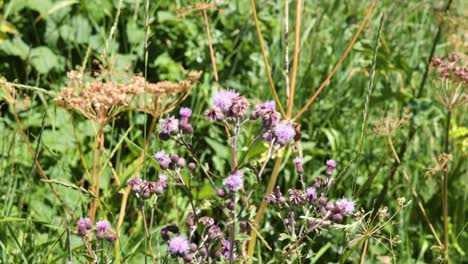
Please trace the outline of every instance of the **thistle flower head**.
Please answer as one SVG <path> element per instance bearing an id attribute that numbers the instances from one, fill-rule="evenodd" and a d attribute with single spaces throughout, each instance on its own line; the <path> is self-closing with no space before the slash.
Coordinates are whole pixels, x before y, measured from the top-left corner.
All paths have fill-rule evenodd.
<path id="1" fill-rule="evenodd" d="M 228 176 L 223 182 L 226 188 L 232 191 L 236 191 L 243 187 L 243 173 L 240 171 L 236 171 Z"/>
<path id="2" fill-rule="evenodd" d="M 277 141 L 276 142 L 281 145 L 284 145 L 288 143 L 293 139 L 296 134 L 295 130 L 291 124 L 285 122 L 281 122 L 276 124 L 273 130 L 273 133 Z"/>
<path id="3" fill-rule="evenodd" d="M 343 198 L 341 199 L 339 199 L 336 203 L 337 206 L 341 207 L 343 214 L 348 216 L 349 215 L 353 214 L 353 213 L 355 209 L 355 201 L 354 203 L 351 199 Z"/>
<path id="4" fill-rule="evenodd" d="M 190 117 L 192 114 L 192 110 L 189 108 L 184 108 L 186 107 L 182 108 L 181 108 L 179 112 L 180 116 L 186 118 Z"/>
<path id="5" fill-rule="evenodd" d="M 212 121 L 216 121 L 224 119 L 225 116 L 221 108 L 217 107 L 213 107 L 205 112 L 205 114 L 208 118 L 208 119 Z"/>
<path id="6" fill-rule="evenodd" d="M 162 169 L 168 169 L 171 162 L 170 156 L 166 154 L 164 150 L 159 150 L 161 151 L 156 152 L 153 157 L 157 160 L 159 164 Z"/>
<path id="7" fill-rule="evenodd" d="M 238 96 L 232 99 L 232 104 L 230 108 L 230 112 L 229 114 L 234 117 L 241 117 L 245 116 L 250 105 L 250 104 L 247 99 L 243 96 Z"/>
<path id="8" fill-rule="evenodd" d="M 97 231 L 96 237 L 99 239 L 103 239 L 106 232 L 110 231 L 111 227 L 110 223 L 106 220 L 101 220 L 103 221 L 98 221 L 96 224 L 96 233 Z"/>
<path id="9" fill-rule="evenodd" d="M 169 116 L 169 117 L 161 119 L 160 122 L 160 131 L 164 133 L 171 134 L 175 134 L 178 132 L 179 124 L 179 120 L 172 116 Z"/>
<path id="10" fill-rule="evenodd" d="M 327 160 L 326 165 L 328 166 L 326 167 L 336 168 L 337 164 L 338 163 L 334 160 Z"/>
<path id="11" fill-rule="evenodd" d="M 181 236 L 177 236 L 169 240 L 169 250 L 172 256 L 181 256 L 185 254 L 189 251 L 189 243 L 185 237 Z"/>
<path id="12" fill-rule="evenodd" d="M 302 157 L 298 156 L 293 160 L 293 162 L 296 166 L 296 169 L 299 174 L 300 174 L 304 173 L 303 166 L 303 161 Z"/>
<path id="13" fill-rule="evenodd" d="M 231 107 L 233 103 L 233 99 L 238 96 L 239 96 L 239 93 L 232 90 L 222 90 L 214 95 L 212 101 L 214 106 L 217 107 L 226 113 L 229 112 L 230 108 Z"/>
<path id="14" fill-rule="evenodd" d="M 317 198 L 317 192 L 315 187 L 310 187 L 305 190 L 305 195 L 308 199 L 310 202 L 314 202 Z"/>
<path id="15" fill-rule="evenodd" d="M 259 117 L 261 117 L 264 127 L 268 128 L 272 127 L 275 123 L 279 121 L 280 117 L 280 115 L 276 110 L 276 109 L 274 101 L 270 101 L 272 102 L 267 102 L 259 104 L 256 105 L 255 108 L 250 117 L 252 119 L 256 119 Z"/>
<path id="16" fill-rule="evenodd" d="M 87 218 L 82 218 L 78 220 L 77 224 L 78 228 L 78 233 L 83 236 L 86 234 L 86 231 L 92 228 L 92 224 L 90 218 L 86 217 Z"/>

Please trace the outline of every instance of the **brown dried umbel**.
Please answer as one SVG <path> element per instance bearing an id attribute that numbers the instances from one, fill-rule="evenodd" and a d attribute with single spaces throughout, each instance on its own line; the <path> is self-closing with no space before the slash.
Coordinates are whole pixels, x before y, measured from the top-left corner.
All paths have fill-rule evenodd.
<path id="1" fill-rule="evenodd" d="M 128 106 L 133 97 L 138 94 L 144 92 L 136 86 L 138 86 L 137 79 L 133 78 L 127 83 L 118 83 L 114 81 L 98 77 L 89 81 L 85 80 L 83 74 L 75 71 L 67 73 L 68 79 L 67 86 L 54 98 L 55 102 L 66 109 L 74 110 L 82 114 L 84 117 L 102 124 L 108 123 L 118 115 L 124 107 Z"/>
<path id="2" fill-rule="evenodd" d="M 121 111 L 127 107 L 156 116 L 169 112 L 181 102 L 187 96 L 193 85 L 201 76 L 201 72 L 190 72 L 188 75 L 189 80 L 184 80 L 177 83 L 166 81 L 155 83 L 149 83 L 140 75 L 133 76 L 126 82 L 116 82 L 110 77 L 103 77 L 102 74 L 92 78 L 76 71 L 67 72 L 68 81 L 66 86 L 55 99 L 56 103 L 67 109 L 71 109 L 80 113 L 87 118 L 103 124 L 107 123 L 114 119 Z M 87 76 L 92 80 L 84 80 Z"/>
<path id="3" fill-rule="evenodd" d="M 446 172 L 448 169 L 448 164 L 452 159 L 452 155 L 445 153 L 443 153 L 438 156 L 432 158 L 434 165 L 434 166 L 430 168 L 426 168 L 426 171 L 425 176 L 431 176 L 435 175 L 440 172 Z"/>
<path id="4" fill-rule="evenodd" d="M 374 123 L 374 127 L 373 131 L 377 134 L 385 136 L 391 136 L 395 131 L 409 123 L 409 119 L 412 117 L 412 113 L 406 110 L 401 118 L 396 117 L 391 114 L 386 115 L 388 116 L 382 115 L 381 119 L 376 120 Z"/>
<path id="5" fill-rule="evenodd" d="M 142 88 L 144 92 L 135 97 L 132 104 L 132 109 L 149 114 L 155 117 L 170 112 L 186 98 L 195 83 L 200 79 L 202 72 L 200 71 L 193 71 L 188 73 L 187 77 L 188 79 L 177 82 L 163 81 L 156 83 L 145 83 L 144 78 L 140 76 L 135 77 Z"/>

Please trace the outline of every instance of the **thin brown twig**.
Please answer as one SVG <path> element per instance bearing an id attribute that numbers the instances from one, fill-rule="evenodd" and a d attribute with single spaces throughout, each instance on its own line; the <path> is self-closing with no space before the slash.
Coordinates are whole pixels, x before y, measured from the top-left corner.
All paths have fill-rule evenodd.
<path id="1" fill-rule="evenodd" d="M 299 56 L 300 44 L 300 38 L 301 16 L 302 10 L 301 6 L 302 6 L 301 0 L 297 0 L 296 3 L 296 9 L 295 32 L 295 36 L 293 64 L 292 69 L 291 76 L 290 95 L 288 99 L 289 99 L 287 105 L 287 116 L 289 119 L 292 115 L 292 113 L 294 102 L 294 95 L 295 91 L 296 79 L 298 67 Z"/>
<path id="2" fill-rule="evenodd" d="M 264 62 L 269 84 L 270 89 L 272 93 L 277 106 L 282 116 L 286 116 L 285 112 L 282 106 L 275 88 L 269 66 L 268 59 L 266 54 L 265 47 L 263 40 L 263 37 L 261 32 L 257 14 L 255 4 L 255 0 L 250 0 L 251 7 L 255 24 L 256 29 L 259 43 L 260 45 L 262 55 Z"/>
<path id="3" fill-rule="evenodd" d="M 202 8 L 203 12 L 205 27 L 207 35 L 208 42 L 210 54 L 214 75 L 215 80 L 217 85 L 218 91 L 220 88 L 218 73 L 216 63 L 215 55 L 212 42 L 209 24 L 208 17 L 207 13 L 206 8 Z"/>
<path id="4" fill-rule="evenodd" d="M 409 187 L 412 192 L 421 211 L 423 216 L 427 223 L 437 242 L 440 247 L 443 247 L 443 243 L 441 241 L 428 217 L 425 209 L 419 197 L 409 176 L 404 168 L 402 166 L 401 170 L 404 177 L 407 182 Z M 393 152 L 395 159 L 400 166 L 401 164 L 400 158 L 399 158 L 397 153 L 393 150 Z M 391 148 L 393 148 L 393 144 L 390 136 L 388 137 L 389 143 Z"/>
<path id="5" fill-rule="evenodd" d="M 286 93 L 288 101 L 289 103 L 290 93 L 290 89 L 289 68 L 289 0 L 285 0 L 285 32 L 284 36 L 285 40 L 285 77 Z"/>
<path id="6" fill-rule="evenodd" d="M 42 167 L 39 161 L 35 158 L 36 156 L 29 141 L 25 133 L 20 119 L 15 106 L 13 105 L 12 107 L 16 122 L 20 132 L 21 136 L 23 139 L 31 156 L 35 161 L 36 166 L 40 173 L 43 178 L 48 181 L 49 179 Z M 70 208 L 66 205 L 64 201 L 58 193 L 50 182 L 47 182 L 53 194 L 55 195 L 74 222 L 78 221 L 77 220 L 74 215 Z"/>
<path id="7" fill-rule="evenodd" d="M 376 4 L 378 0 L 373 0 L 365 16 L 353 38 L 348 45 L 348 47 L 340 58 L 335 66 L 327 77 L 322 83 L 316 91 L 302 108 L 292 119 L 294 121 L 301 117 L 301 116 L 310 106 L 325 87 L 334 75 L 339 67 L 347 56 L 351 50 L 358 38 L 364 27 L 369 19 Z"/>

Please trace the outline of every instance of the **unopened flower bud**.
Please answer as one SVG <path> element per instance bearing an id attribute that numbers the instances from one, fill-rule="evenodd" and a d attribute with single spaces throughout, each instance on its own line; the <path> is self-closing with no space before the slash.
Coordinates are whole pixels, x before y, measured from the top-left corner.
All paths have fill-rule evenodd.
<path id="1" fill-rule="evenodd" d="M 333 213 L 337 214 L 342 212 L 342 207 L 339 205 L 335 205 L 335 206 L 332 210 Z"/>
<path id="2" fill-rule="evenodd" d="M 186 160 L 183 158 L 179 158 L 177 162 L 177 165 L 182 168 L 185 167 L 186 163 Z"/>
<path id="3" fill-rule="evenodd" d="M 159 139 L 163 141 L 168 141 L 170 139 L 170 135 L 168 133 L 160 132 L 158 135 Z"/>
<path id="4" fill-rule="evenodd" d="M 188 163 L 188 166 L 189 170 L 195 170 L 196 168 L 196 164 L 192 162 Z"/>
<path id="5" fill-rule="evenodd" d="M 220 188 L 219 187 L 216 191 L 216 193 L 219 197 L 223 198 L 225 197 L 225 193 L 224 189 Z"/>
<path id="6" fill-rule="evenodd" d="M 235 206 L 235 205 L 231 200 L 226 206 L 227 209 L 230 210 L 234 210 Z"/>
<path id="7" fill-rule="evenodd" d="M 318 200 L 321 205 L 326 205 L 327 203 L 327 198 L 326 198 L 322 196 L 322 198 L 321 196 Z"/>
<path id="8" fill-rule="evenodd" d="M 110 242 L 114 242 L 116 238 L 114 234 L 113 233 L 109 233 L 106 238 L 107 241 Z"/>
<path id="9" fill-rule="evenodd" d="M 339 223 L 341 223 L 343 220 L 343 215 L 340 213 L 336 214 L 334 214 L 332 218 L 334 222 Z"/>
<path id="10" fill-rule="evenodd" d="M 180 126 L 181 129 L 184 134 L 191 134 L 193 132 L 193 128 L 191 124 L 187 123 L 181 123 Z"/>
<path id="11" fill-rule="evenodd" d="M 170 239 L 169 232 L 167 229 L 163 228 L 164 229 L 161 229 L 160 233 L 162 238 L 167 241 L 168 240 Z"/>
<path id="12" fill-rule="evenodd" d="M 171 162 L 176 163 L 178 162 L 179 158 L 180 157 L 176 154 L 172 154 L 171 157 Z"/>
<path id="13" fill-rule="evenodd" d="M 195 251 L 196 251 L 198 247 L 197 244 L 193 243 L 191 243 L 190 246 L 190 251 L 194 252 Z"/>
<path id="14" fill-rule="evenodd" d="M 299 174 L 303 174 L 304 173 L 303 166 L 303 160 L 300 156 L 296 157 L 293 161 L 293 162 L 296 166 L 296 169 Z"/>
<path id="15" fill-rule="evenodd" d="M 331 210 L 335 208 L 333 207 L 335 207 L 333 202 L 329 201 L 328 203 L 327 201 L 326 208 L 326 209 L 330 211 Z"/>
<path id="16" fill-rule="evenodd" d="M 206 247 L 202 247 L 199 251 L 202 257 L 206 257 L 208 255 L 208 251 Z"/>
<path id="17" fill-rule="evenodd" d="M 278 199 L 278 203 L 282 205 L 286 204 L 286 198 L 282 197 L 281 197 L 279 198 Z"/>
<path id="18" fill-rule="evenodd" d="M 239 225 L 240 225 L 241 232 L 242 231 L 246 231 L 248 226 L 247 222 L 245 221 L 241 221 Z"/>
<path id="19" fill-rule="evenodd" d="M 183 257 L 184 261 L 188 263 L 192 262 L 193 258 L 194 258 L 192 254 L 185 254 Z"/>

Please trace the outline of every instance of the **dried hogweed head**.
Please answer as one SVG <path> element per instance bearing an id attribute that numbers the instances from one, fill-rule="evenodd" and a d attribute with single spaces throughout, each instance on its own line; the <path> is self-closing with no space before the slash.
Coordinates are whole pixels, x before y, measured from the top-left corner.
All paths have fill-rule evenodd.
<path id="1" fill-rule="evenodd" d="M 374 127 L 373 131 L 379 135 L 390 136 L 397 130 L 402 127 L 408 124 L 409 123 L 409 119 L 412 117 L 412 113 L 408 111 L 405 111 L 402 117 L 398 118 L 393 115 L 389 114 L 386 116 L 382 113 L 382 118 L 375 121 L 374 123 Z"/>
<path id="2" fill-rule="evenodd" d="M 426 168 L 426 171 L 425 176 L 433 176 L 440 172 L 442 172 L 447 171 L 448 167 L 448 163 L 452 160 L 452 155 L 444 153 L 443 153 L 436 157 L 434 157 L 432 158 L 434 165 L 432 168 Z"/>

